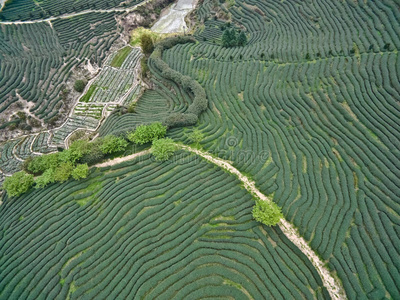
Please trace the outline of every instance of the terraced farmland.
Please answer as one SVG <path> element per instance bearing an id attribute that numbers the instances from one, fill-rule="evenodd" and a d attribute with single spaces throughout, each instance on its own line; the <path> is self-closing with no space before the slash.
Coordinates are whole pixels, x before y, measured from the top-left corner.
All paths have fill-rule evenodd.
<path id="1" fill-rule="evenodd" d="M 111 1 L 105 0 L 66 0 L 60 1 L 46 0 L 42 1 L 28 0 L 15 0 L 11 1 L 6 1 L 6 5 L 0 13 L 0 20 L 11 21 L 20 20 L 24 21 L 29 20 L 41 19 L 46 18 L 74 13 L 78 13 L 83 11 L 98 10 L 104 10 L 116 8 L 120 9 L 133 6 L 143 1 L 141 0 L 130 0 L 126 1 L 120 0 L 115 0 Z"/>
<path id="2" fill-rule="evenodd" d="M 115 109 L 117 105 L 129 103 L 136 100 L 139 95 L 140 85 L 137 74 L 137 67 L 141 53 L 138 48 L 133 48 L 123 61 L 120 68 L 114 68 L 109 65 L 111 63 L 113 55 L 107 61 L 96 79 L 91 85 L 88 90 L 93 86 L 96 86 L 95 92 L 88 103 L 79 101 L 75 105 L 74 109 L 63 125 L 55 129 L 10 140 L 4 143 L 0 149 L 0 173 L 4 173 L 10 175 L 20 170 L 23 161 L 30 157 L 57 151 L 57 146 L 65 146 L 69 137 L 77 130 L 95 131 L 100 125 L 104 118 L 109 116 L 111 112 Z M 108 90 L 103 95 L 102 101 L 94 102 L 99 97 L 98 86 Z M 119 79 L 124 78 L 123 91 L 120 85 L 113 84 L 109 81 L 118 82 L 113 79 Z M 142 118 L 137 122 L 142 122 L 152 114 L 148 110 L 148 113 L 144 112 Z M 166 103 L 159 101 L 160 111 L 164 111 Z M 138 107 L 139 114 L 143 109 L 141 103 Z M 145 106 L 153 103 L 147 103 L 146 97 L 141 102 L 146 102 Z M 110 77 L 110 70 L 114 71 Z"/>
<path id="3" fill-rule="evenodd" d="M 294 223 L 311 245 L 340 277 L 349 298 L 363 297 L 371 299 L 382 297 L 396 298 L 400 293 L 399 254 L 400 236 L 400 177 L 399 150 L 400 134 L 399 83 L 400 59 L 398 54 L 400 30 L 398 5 L 391 1 L 346 2 L 335 3 L 327 1 L 312 2 L 250 1 L 238 1 L 229 11 L 236 22 L 245 26 L 250 40 L 246 47 L 224 48 L 206 40 L 196 44 L 179 45 L 164 52 L 164 60 L 175 70 L 198 80 L 205 89 L 210 102 L 209 109 L 201 116 L 199 127 L 206 137 L 202 144 L 209 151 L 233 162 L 238 169 L 252 176 L 263 193 L 271 196 L 282 208 L 286 218 Z M 170 136 L 176 139 L 187 140 L 183 129 L 175 129 Z M 198 13 L 211 12 L 213 7 L 206 0 Z"/>
<path id="4" fill-rule="evenodd" d="M 0 263 L 3 278 L 0 284 L 0 297 L 10 297 L 35 298 L 39 296 L 64 299 L 93 298 L 117 298 L 121 297 L 154 299 L 220 297 L 233 296 L 238 299 L 272 297 L 278 299 L 318 298 L 326 300 L 329 296 L 321 285 L 321 280 L 309 261 L 280 231 L 259 225 L 251 218 L 252 197 L 238 185 L 238 180 L 210 164 L 201 161 L 194 156 L 180 151 L 171 163 L 155 163 L 148 155 L 140 159 L 94 172 L 85 181 L 51 185 L 47 190 L 32 192 L 12 202 L 5 202 L 0 208 Z"/>
<path id="5" fill-rule="evenodd" d="M 14 25 L 1 25 L 0 30 L 0 113 L 4 113 L 13 104 L 21 100 L 25 100 L 35 104 L 29 111 L 41 120 L 48 121 L 60 114 L 60 109 L 64 106 L 62 92 L 65 88 L 65 83 L 70 77 L 71 70 L 78 66 L 86 65 L 88 59 L 101 67 L 109 49 L 119 36 L 120 29 L 117 25 L 115 18 L 115 13 L 93 13 L 66 19 L 34 24 Z"/>
<path id="6" fill-rule="evenodd" d="M 59 129 L 10 141 L 1 147 L 0 168 L 6 174 L 19 170 L 23 158 L 54 150 L 54 144 L 61 145 L 69 135 L 83 124 L 90 130 L 97 128 L 100 136 L 125 132 L 140 124 L 161 121 L 170 116 L 186 114 L 196 99 L 196 93 L 187 86 L 195 79 L 207 93 L 208 107 L 194 127 L 169 129 L 168 136 L 183 143 L 192 143 L 187 135 L 197 129 L 205 136 L 199 144 L 209 153 L 229 161 L 243 174 L 253 179 L 258 189 L 282 207 L 284 218 L 298 228 L 299 232 L 329 268 L 330 275 L 339 278 L 349 299 L 397 299 L 400 292 L 400 62 L 398 51 L 400 44 L 400 5 L 395 1 L 310 1 L 246 0 L 224 1 L 203 0 L 196 11 L 196 18 L 201 24 L 194 33 L 197 42 L 157 48 L 148 61 L 154 89 L 145 91 L 135 106 L 135 113 L 109 113 L 119 104 L 131 104 L 140 92 L 133 66 L 137 65 L 141 53 L 125 48 L 108 57 L 98 78 L 92 82 L 65 125 Z M 17 199 L 4 198 L 0 210 L 0 284 L 0 298 L 105 298 L 188 299 L 205 298 L 272 299 L 329 299 L 330 295 L 310 260 L 276 227 L 269 228 L 253 221 L 251 211 L 254 201 L 235 177 L 191 154 L 179 150 L 170 162 L 157 163 L 148 155 L 110 167 L 92 170 L 88 179 L 52 185 L 45 189 L 32 191 Z M 221 47 L 224 28 L 239 28 L 245 32 L 248 40 L 246 46 Z M 73 32 L 60 39 L 60 45 L 68 44 Z M 100 110 L 105 122 L 98 128 Z"/>

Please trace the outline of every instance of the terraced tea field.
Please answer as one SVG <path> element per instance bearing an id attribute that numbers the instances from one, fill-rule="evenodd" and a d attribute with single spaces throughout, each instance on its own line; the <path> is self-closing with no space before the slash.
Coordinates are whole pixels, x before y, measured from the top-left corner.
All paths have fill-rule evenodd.
<path id="1" fill-rule="evenodd" d="M 154 299 L 220 297 L 234 297 L 238 299 L 273 297 L 277 299 L 300 298 L 329 298 L 317 273 L 305 256 L 278 230 L 264 227 L 252 220 L 251 211 L 253 201 L 251 195 L 239 186 L 237 179 L 211 164 L 200 161 L 194 156 L 180 151 L 171 163 L 154 163 L 149 155 L 133 161 L 95 171 L 85 181 L 51 185 L 47 190 L 32 192 L 14 202 L 5 202 L 0 208 L 0 226 L 1 230 L 0 261 L 3 279 L 0 283 L 0 298 L 10 297 L 35 298 L 40 297 L 68 299 L 89 298 L 139 298 Z"/>
<path id="2" fill-rule="evenodd" d="M 73 110 L 62 126 L 54 129 L 24 136 L 10 140 L 3 144 L 0 150 L 0 174 L 10 175 L 20 170 L 24 160 L 29 157 L 57 151 L 57 146 L 65 146 L 68 142 L 68 138 L 75 132 L 79 130 L 84 130 L 88 132 L 94 132 L 118 105 L 126 104 L 137 100 L 141 85 L 137 74 L 139 61 L 142 54 L 139 48 L 131 48 L 130 53 L 123 59 L 120 67 L 116 68 L 111 66 L 112 61 L 118 51 L 111 54 L 106 61 L 104 66 L 95 79 L 89 83 L 83 94 L 77 101 Z M 140 118 L 142 123 L 146 116 L 144 112 L 144 117 Z M 4 176 L 0 176 L 1 183 Z M 140 115 L 141 111 L 140 106 L 138 106 Z"/>
<path id="3" fill-rule="evenodd" d="M 119 104 L 129 105 L 143 92 L 137 81 L 140 52 L 127 46 L 105 58 L 102 51 L 89 51 L 85 43 L 72 42 L 71 36 L 80 31 L 79 26 L 61 36 L 55 27 L 70 24 L 76 18 L 29 26 L 55 36 L 49 51 L 78 51 L 83 59 L 95 56 L 102 68 L 98 76 L 88 85 L 64 126 L 51 132 L 43 132 L 9 141 L 1 147 L 0 168 L 6 174 L 16 172 L 26 157 L 52 152 L 78 128 L 84 127 L 103 136 L 125 132 L 140 125 L 174 118 L 175 124 L 184 125 L 188 115 L 199 121 L 193 126 L 170 126 L 167 136 L 183 144 L 194 144 L 189 135 L 198 129 L 203 136 L 198 145 L 203 150 L 188 152 L 180 150 L 167 162 L 157 162 L 145 151 L 130 157 L 120 158 L 92 168 L 87 179 L 51 185 L 44 189 L 32 190 L 20 197 L 11 199 L 4 195 L 0 209 L 0 298 L 48 299 L 200 299 L 209 298 L 244 299 L 398 299 L 400 294 L 400 101 L 400 5 L 395 1 L 313 1 L 243 0 L 225 1 L 203 0 L 191 17 L 196 41 L 182 38 L 181 42 L 159 44 L 148 60 L 152 89 L 144 91 L 131 113 L 110 113 Z M 268 227 L 254 221 L 252 215 L 253 199 L 264 195 L 281 206 L 284 219 L 276 226 Z M 247 41 L 243 46 L 222 47 L 223 34 L 228 27 L 246 33 Z M 33 112 L 42 118 L 54 112 L 54 106 L 45 110 L 38 101 Z M 205 91 L 208 104 L 206 111 L 193 109 Z M 14 85 L 7 83 L 2 92 L 12 100 Z M 14 95 L 27 97 L 31 91 L 27 86 Z M 289 239 L 284 223 L 297 228 Z M 309 244 L 306 248 L 295 242 L 298 235 Z M 244 178 L 255 181 L 250 194 Z M 3 25 L 1 30 L 21 30 L 13 25 Z M 14 75 L 9 61 L 4 70 Z M 332 287 L 327 279 L 332 277 L 337 285 Z M 99 49 L 110 48 L 106 40 Z M 311 257 L 319 256 L 320 267 Z M 38 82 L 47 81 L 37 74 Z M 20 38 L 18 49 L 24 49 Z"/>
<path id="4" fill-rule="evenodd" d="M 400 134 L 399 83 L 400 60 L 398 55 L 399 37 L 399 13 L 393 1 L 358 3 L 350 1 L 335 3 L 324 1 L 320 3 L 299 3 L 271 1 L 237 1 L 230 11 L 234 20 L 245 26 L 249 35 L 248 46 L 227 49 L 206 41 L 197 44 L 179 45 L 164 52 L 164 59 L 174 69 L 199 81 L 205 89 L 210 102 L 209 109 L 201 117 L 199 127 L 206 137 L 202 144 L 209 151 L 233 162 L 238 169 L 251 175 L 261 190 L 272 197 L 283 209 L 285 217 L 294 223 L 310 244 L 339 276 L 350 300 L 363 294 L 365 298 L 395 297 L 400 294 L 399 253 L 400 154 L 399 149 Z M 183 129 L 176 129 L 171 137 L 186 140 Z M 208 1 L 198 11 L 204 16 Z M 379 21 L 379 29 L 374 27 L 370 20 Z M 336 36 L 332 30 L 343 33 Z"/>
<path id="5" fill-rule="evenodd" d="M 41 1 L 29 0 L 14 0 L 10 1 L 5 1 L 5 5 L 0 12 L 0 20 L 9 21 L 13 21 L 20 20 L 24 21 L 29 20 L 43 19 L 53 17 L 58 17 L 70 14 L 75 14 L 85 12 L 104 10 L 112 10 L 121 11 L 130 7 L 132 7 L 142 2 L 144 0 L 127 0 L 129 1 L 117 0 L 110 1 L 104 0 L 91 0 L 87 1 L 79 0 L 69 0 L 59 1 L 45 0 Z"/>

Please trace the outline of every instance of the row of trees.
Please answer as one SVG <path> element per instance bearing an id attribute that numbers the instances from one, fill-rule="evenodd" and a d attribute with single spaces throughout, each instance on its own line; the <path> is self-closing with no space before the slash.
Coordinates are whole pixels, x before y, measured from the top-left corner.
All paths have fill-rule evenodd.
<path id="1" fill-rule="evenodd" d="M 23 171 L 15 173 L 12 176 L 5 179 L 2 189 L 6 190 L 9 196 L 18 196 L 26 192 L 33 186 L 36 188 L 42 188 L 51 183 L 58 182 L 64 182 L 71 178 L 78 180 L 87 177 L 89 172 L 89 165 L 92 165 L 102 160 L 108 155 L 125 151 L 129 143 L 128 141 L 141 145 L 161 139 L 166 135 L 167 128 L 158 122 L 148 125 L 142 125 L 127 134 L 127 139 L 121 136 L 109 135 L 103 138 L 99 138 L 91 142 L 86 139 L 77 140 L 72 143 L 69 148 L 63 151 L 35 157 L 28 158 L 23 165 Z M 154 154 L 158 160 L 163 160 L 168 158 L 174 153 L 169 150 L 164 149 L 171 149 L 171 142 L 167 138 L 166 141 L 156 144 L 154 150 Z"/>
<path id="2" fill-rule="evenodd" d="M 245 33 L 241 30 L 237 32 L 235 28 L 228 28 L 223 31 L 222 40 L 222 45 L 227 48 L 230 47 L 243 46 L 247 44 L 247 37 Z"/>

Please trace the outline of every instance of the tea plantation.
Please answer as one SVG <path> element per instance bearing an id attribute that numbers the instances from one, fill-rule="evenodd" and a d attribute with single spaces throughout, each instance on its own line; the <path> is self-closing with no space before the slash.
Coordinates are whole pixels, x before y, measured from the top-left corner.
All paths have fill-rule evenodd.
<path id="1" fill-rule="evenodd" d="M 321 260 L 331 276 L 337 278 L 346 295 L 335 299 L 400 299 L 400 84 L 400 4 L 394 0 L 293 1 L 269 0 L 202 0 L 191 14 L 192 35 L 163 40 L 146 60 L 151 76 L 145 80 L 151 89 L 145 90 L 129 113 L 116 109 L 115 97 L 128 106 L 142 90 L 135 77 L 141 54 L 137 48 L 123 48 L 106 59 L 106 52 L 122 30 L 116 22 L 115 13 L 93 13 L 45 23 L 0 26 L 0 109 L 4 110 L 20 96 L 36 103 L 32 112 L 44 121 L 58 114 L 60 85 L 68 78 L 69 71 L 82 60 L 89 59 L 104 67 L 75 110 L 66 131 L 56 134 L 44 132 L 10 141 L 0 147 L 0 170 L 7 174 L 19 171 L 23 159 L 57 150 L 47 142 L 55 138 L 60 145 L 78 122 L 88 122 L 87 128 L 97 132 L 100 137 L 123 134 L 141 124 L 161 122 L 168 127 L 167 136 L 177 142 L 194 145 L 191 132 L 201 137 L 196 146 L 226 161 L 255 182 L 256 187 L 281 207 L 284 218 L 294 226 Z M 331 299 L 332 291 L 315 265 L 277 226 L 265 226 L 253 220 L 254 196 L 243 189 L 243 182 L 233 175 L 193 154 L 180 150 L 168 161 L 158 163 L 149 153 L 108 167 L 92 168 L 87 179 L 51 184 L 44 189 L 33 190 L 15 199 L 4 194 L 0 208 L 0 299 Z M 10 20 L 16 19 L 12 3 L 23 3 L 30 11 L 31 0 L 14 0 L 0 15 Z M 97 1 L 99 6 L 121 7 L 123 1 Z M 37 18 L 22 11 L 19 19 Z M 101 113 L 108 117 L 102 123 L 95 119 Z M 44 6 L 53 1 L 45 0 L 36 5 Z M 54 6 L 75 5 L 67 1 Z"/>
<path id="2" fill-rule="evenodd" d="M 65 83 L 69 78 L 73 69 L 86 63 L 89 58 L 92 63 L 101 66 L 111 46 L 117 39 L 121 30 L 117 25 L 114 13 L 93 13 L 64 19 L 60 19 L 50 22 L 16 25 L 0 25 L 0 114 L 21 98 L 35 104 L 29 111 L 46 122 L 59 115 L 60 109 L 64 104 L 62 94 L 65 87 Z"/>
<path id="3" fill-rule="evenodd" d="M 238 169 L 251 175 L 260 189 L 280 205 L 286 218 L 294 223 L 311 245 L 340 277 L 349 299 L 362 298 L 397 298 L 400 293 L 400 238 L 400 151 L 400 126 L 399 91 L 400 58 L 398 54 L 400 29 L 398 4 L 393 1 L 317 1 L 237 1 L 229 10 L 233 21 L 246 27 L 249 38 L 247 47 L 223 48 L 214 42 L 215 20 L 208 20 L 204 29 L 196 34 L 205 36 L 206 40 L 194 45 L 179 45 L 164 52 L 164 58 L 171 68 L 195 78 L 205 89 L 210 103 L 209 108 L 200 118 L 199 127 L 206 137 L 202 144 L 207 150 L 232 161 Z M 205 1 L 198 11 L 199 18 L 204 18 L 213 12 L 212 1 Z M 170 137 L 186 140 L 183 129 L 176 129 Z"/>
<path id="4" fill-rule="evenodd" d="M 278 230 L 262 226 L 252 219 L 251 211 L 253 203 L 252 196 L 240 187 L 238 180 L 214 165 L 201 161 L 195 156 L 182 151 L 177 153 L 169 163 L 157 163 L 148 155 L 126 163 L 96 170 L 84 181 L 53 184 L 44 190 L 33 191 L 13 201 L 6 200 L 0 208 L 0 264 L 1 270 L 0 299 L 120 299 L 124 298 L 167 299 L 197 299 L 209 297 L 232 297 L 236 299 L 261 298 L 289 299 L 310 298 L 325 299 L 329 298 L 318 274 L 305 256 Z"/>

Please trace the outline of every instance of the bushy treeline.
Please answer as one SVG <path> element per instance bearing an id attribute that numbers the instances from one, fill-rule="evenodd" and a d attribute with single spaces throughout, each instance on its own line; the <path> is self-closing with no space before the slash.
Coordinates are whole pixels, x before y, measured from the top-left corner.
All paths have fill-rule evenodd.
<path id="1" fill-rule="evenodd" d="M 89 166 L 101 161 L 108 155 L 125 151 L 130 142 L 140 145 L 153 142 L 163 138 L 167 131 L 167 127 L 162 125 L 159 121 L 148 125 L 140 125 L 136 129 L 126 133 L 122 136 L 108 135 L 102 138 L 98 138 L 93 141 L 85 139 L 74 141 L 69 148 L 60 152 L 29 158 L 24 162 L 23 167 L 24 171 L 20 171 L 5 179 L 2 189 L 6 190 L 9 196 L 18 196 L 26 192 L 33 186 L 36 188 L 42 188 L 53 182 L 64 182 L 71 178 L 78 180 L 87 177 L 89 170 Z M 159 160 L 164 160 L 172 156 L 170 144 L 162 143 L 156 145 L 155 157 Z"/>
<path id="2" fill-rule="evenodd" d="M 247 43 L 247 39 L 246 35 L 243 31 L 239 30 L 238 33 L 235 28 L 228 28 L 224 30 L 222 37 L 222 43 L 223 47 L 228 47 L 245 46 Z"/>
<path id="3" fill-rule="evenodd" d="M 278 224 L 281 218 L 283 218 L 283 213 L 282 215 L 281 209 L 277 204 L 271 201 L 265 201 L 260 199 L 256 199 L 256 203 L 252 211 L 253 218 L 257 221 L 262 223 L 268 226 L 274 226 Z"/>
<path id="4" fill-rule="evenodd" d="M 200 84 L 189 76 L 185 76 L 169 67 L 162 59 L 162 55 L 163 51 L 172 47 L 178 44 L 195 43 L 195 39 L 190 36 L 176 36 L 178 37 L 167 38 L 156 44 L 155 49 L 150 57 L 154 65 L 161 73 L 164 78 L 171 80 L 182 86 L 186 91 L 191 92 L 194 96 L 193 102 L 189 107 L 186 113 L 175 113 L 168 116 L 162 123 L 169 128 L 193 125 L 197 123 L 199 115 L 207 108 L 208 102 L 205 91 Z"/>

